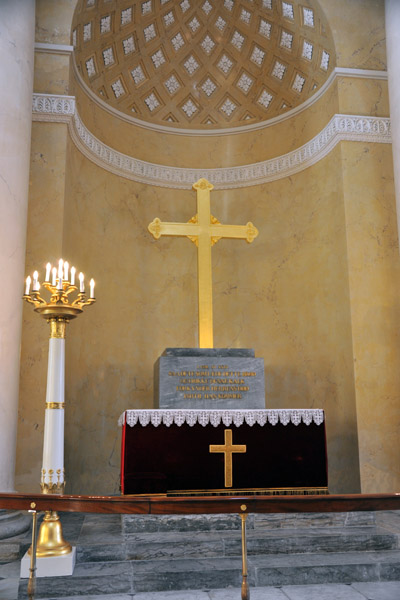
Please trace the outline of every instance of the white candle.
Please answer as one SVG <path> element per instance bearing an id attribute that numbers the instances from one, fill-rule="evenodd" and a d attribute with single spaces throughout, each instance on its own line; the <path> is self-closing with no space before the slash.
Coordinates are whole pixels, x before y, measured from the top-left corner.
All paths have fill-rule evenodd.
<path id="1" fill-rule="evenodd" d="M 90 281 L 90 298 L 94 298 L 94 289 L 95 283 L 93 277 Z"/>
<path id="2" fill-rule="evenodd" d="M 57 268 L 55 267 L 53 267 L 52 272 L 52 286 L 55 287 L 56 285 L 57 272 Z"/>
<path id="3" fill-rule="evenodd" d="M 38 291 L 39 289 L 38 275 L 38 271 L 34 271 L 33 276 L 33 280 L 32 291 Z"/>
<path id="4" fill-rule="evenodd" d="M 71 269 L 71 282 L 70 282 L 72 286 L 75 285 L 75 276 L 76 270 L 74 266 L 72 266 Z"/>
<path id="5" fill-rule="evenodd" d="M 80 288 L 80 292 L 83 293 L 84 293 L 85 289 L 84 284 L 84 275 L 81 271 L 79 274 Z"/>
<path id="6" fill-rule="evenodd" d="M 26 282 L 25 295 L 29 295 L 31 281 L 31 277 L 29 275 L 26 279 Z"/>
<path id="7" fill-rule="evenodd" d="M 63 259 L 61 259 L 59 260 L 58 277 L 61 281 L 63 277 Z"/>
<path id="8" fill-rule="evenodd" d="M 49 263 L 48 262 L 46 266 L 46 270 L 45 281 L 47 282 L 51 281 L 50 280 L 51 264 Z"/>
<path id="9" fill-rule="evenodd" d="M 64 263 L 64 278 L 67 282 L 68 280 L 68 276 L 69 264 L 66 260 Z"/>

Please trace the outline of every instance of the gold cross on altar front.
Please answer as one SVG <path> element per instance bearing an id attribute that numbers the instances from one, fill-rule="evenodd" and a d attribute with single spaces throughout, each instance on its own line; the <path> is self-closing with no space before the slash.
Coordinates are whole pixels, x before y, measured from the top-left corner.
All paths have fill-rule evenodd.
<path id="1" fill-rule="evenodd" d="M 148 227 L 151 234 L 158 240 L 162 235 L 188 237 L 198 247 L 198 303 L 199 325 L 199 348 L 213 348 L 212 284 L 211 247 L 222 238 L 228 238 L 245 239 L 249 244 L 257 237 L 258 231 L 250 221 L 245 226 L 235 225 L 224 225 L 211 215 L 210 206 L 210 192 L 214 186 L 205 179 L 201 179 L 192 186 L 197 192 L 197 214 L 186 223 L 165 223 L 156 217 Z"/>
<path id="2" fill-rule="evenodd" d="M 225 487 L 232 487 L 233 483 L 233 477 L 232 472 L 233 468 L 232 461 L 232 453 L 246 453 L 247 449 L 246 445 L 232 445 L 232 429 L 225 429 L 224 433 L 225 445 L 209 445 L 209 453 L 224 453 L 225 463 Z"/>

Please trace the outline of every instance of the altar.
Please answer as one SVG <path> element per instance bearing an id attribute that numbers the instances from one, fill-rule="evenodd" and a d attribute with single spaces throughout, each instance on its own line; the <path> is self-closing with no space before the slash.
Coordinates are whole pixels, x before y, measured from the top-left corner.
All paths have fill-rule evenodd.
<path id="1" fill-rule="evenodd" d="M 121 494 L 134 494 L 193 495 L 250 493 L 255 494 L 326 494 L 328 490 L 326 440 L 324 411 L 318 409 L 248 410 L 187 410 L 160 409 L 156 410 L 127 410 L 121 415 L 119 423 L 122 427 L 121 476 Z"/>

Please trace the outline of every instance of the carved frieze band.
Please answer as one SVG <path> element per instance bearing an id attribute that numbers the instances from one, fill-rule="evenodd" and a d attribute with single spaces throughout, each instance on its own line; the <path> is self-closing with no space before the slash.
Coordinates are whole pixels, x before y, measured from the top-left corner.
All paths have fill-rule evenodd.
<path id="1" fill-rule="evenodd" d="M 220 189 L 232 189 L 263 184 L 297 173 L 317 162 L 331 151 L 337 143 L 343 140 L 385 143 L 391 143 L 390 119 L 382 118 L 340 115 L 335 115 L 324 129 L 314 138 L 298 149 L 282 156 L 252 164 L 227 168 L 197 169 L 170 167 L 139 160 L 116 151 L 103 143 L 90 133 L 76 113 L 71 132 L 74 141 L 80 150 L 93 162 L 117 175 L 140 182 L 163 187 L 179 189 L 191 189 L 193 182 L 203 177 Z"/>
<path id="2" fill-rule="evenodd" d="M 33 94 L 32 111 L 32 121 L 48 121 L 69 123 L 72 117 L 75 113 L 75 98 L 72 96 L 61 95 L 39 94 Z"/>
<path id="3" fill-rule="evenodd" d="M 74 97 L 41 95 L 35 93 L 33 104 L 33 120 L 68 122 L 71 136 L 78 149 L 89 159 L 102 168 L 122 177 L 147 184 L 176 189 L 191 189 L 193 182 L 203 177 L 220 189 L 232 189 L 263 184 L 295 174 L 316 163 L 324 157 L 341 141 L 352 141 L 382 143 L 391 143 L 390 118 L 336 114 L 319 134 L 299 148 L 284 155 L 268 160 L 242 166 L 207 169 L 195 169 L 172 167 L 143 161 L 119 152 L 100 141 L 86 128 L 75 109 Z"/>

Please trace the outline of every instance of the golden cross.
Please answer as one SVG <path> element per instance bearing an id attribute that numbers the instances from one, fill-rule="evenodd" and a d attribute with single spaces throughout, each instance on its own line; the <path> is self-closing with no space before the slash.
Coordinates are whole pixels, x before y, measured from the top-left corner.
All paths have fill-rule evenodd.
<path id="1" fill-rule="evenodd" d="M 257 237 L 258 231 L 250 221 L 245 226 L 235 225 L 222 225 L 210 212 L 210 192 L 214 186 L 205 179 L 201 179 L 192 186 L 197 192 L 197 214 L 186 223 L 165 223 L 156 217 L 147 228 L 156 240 L 163 235 L 188 237 L 198 247 L 198 302 L 199 324 L 199 348 L 213 348 L 212 285 L 211 247 L 222 238 L 230 238 L 245 239 L 249 244 Z"/>
<path id="2" fill-rule="evenodd" d="M 246 453 L 247 449 L 247 445 L 232 445 L 232 429 L 225 429 L 224 433 L 225 445 L 209 445 L 209 453 L 224 453 L 225 457 L 225 487 L 232 487 L 233 483 L 232 466 L 232 453 Z"/>

